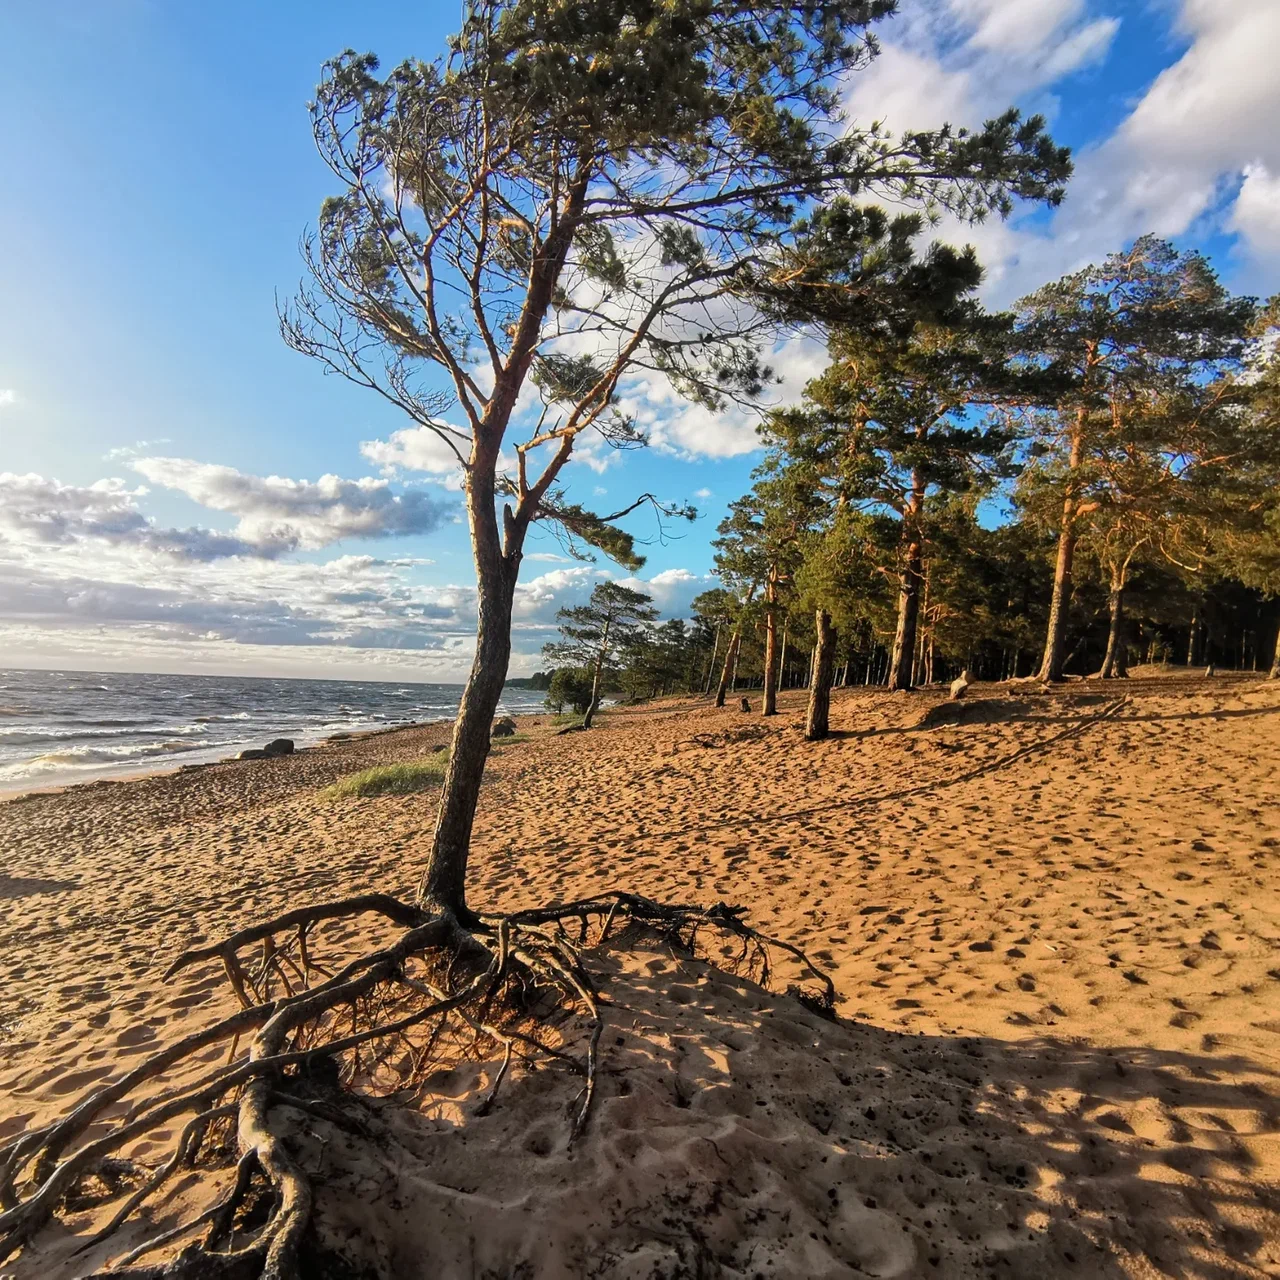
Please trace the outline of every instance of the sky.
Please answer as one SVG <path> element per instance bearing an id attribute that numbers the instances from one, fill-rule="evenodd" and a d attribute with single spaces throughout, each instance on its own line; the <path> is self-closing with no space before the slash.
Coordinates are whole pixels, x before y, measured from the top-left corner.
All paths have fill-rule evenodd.
<path id="1" fill-rule="evenodd" d="M 287 348 L 277 332 L 276 297 L 289 297 L 303 275 L 297 246 L 334 183 L 312 145 L 306 108 L 324 60 L 346 48 L 375 51 L 387 68 L 406 56 L 436 57 L 457 21 L 459 6 L 370 0 L 222 0 L 215 6 L 152 0 L 21 0 L 0 7 L 0 174 L 0 632 L 0 666 L 461 681 L 471 663 L 475 583 L 457 483 L 430 442 L 395 410 Z M 1280 83 L 1280 0 L 901 0 L 899 16 L 880 26 L 882 57 L 841 87 L 850 118 L 901 127 L 980 123 L 1012 104 L 1048 116 L 1055 139 L 1074 148 L 1077 172 L 1060 210 L 1019 209 L 1008 222 L 938 226 L 937 237 L 976 246 L 986 268 L 985 301 L 998 307 L 1151 231 L 1208 253 L 1230 288 L 1263 297 L 1280 289 Z M 649 591 L 666 616 L 682 616 L 711 579 L 715 527 L 759 460 L 752 413 L 694 410 L 653 378 L 628 391 L 652 442 L 644 451 L 591 451 L 568 469 L 570 499 L 605 510 L 645 491 L 699 508 L 699 520 L 644 548 L 648 562 L 633 580 L 607 563 L 579 564 L 544 534 L 528 543 L 517 600 L 512 674 L 536 671 L 558 607 L 580 602 L 603 575 Z M 824 361 L 815 343 L 793 342 L 776 353 L 771 404 L 795 400 Z"/>

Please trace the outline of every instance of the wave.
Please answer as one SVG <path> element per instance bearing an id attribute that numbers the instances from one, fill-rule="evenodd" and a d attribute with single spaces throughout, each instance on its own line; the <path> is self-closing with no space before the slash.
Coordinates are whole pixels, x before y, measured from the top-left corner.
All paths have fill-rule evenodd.
<path id="1" fill-rule="evenodd" d="M 107 765 L 126 765 L 132 762 L 197 750 L 205 745 L 186 742 L 164 741 L 110 748 L 106 747 L 78 747 L 44 753 L 29 760 L 0 770 L 0 777 L 17 778 L 36 774 Z"/>
<path id="2" fill-rule="evenodd" d="M 232 714 L 214 714 L 195 716 L 195 722 L 201 724 L 240 721 L 246 721 L 252 719 L 252 714 L 244 711 Z"/>

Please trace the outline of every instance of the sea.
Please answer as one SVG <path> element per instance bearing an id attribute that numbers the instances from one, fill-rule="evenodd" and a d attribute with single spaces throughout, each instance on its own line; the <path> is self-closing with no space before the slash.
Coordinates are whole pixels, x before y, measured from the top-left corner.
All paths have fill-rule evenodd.
<path id="1" fill-rule="evenodd" d="M 133 773 L 151 772 L 228 757 L 277 737 L 291 737 L 299 747 L 312 744 L 332 735 L 455 718 L 463 686 L 425 683 L 19 670 L 0 668 L 0 794 Z M 544 711 L 543 692 L 507 686 L 500 705 L 502 715 Z"/>

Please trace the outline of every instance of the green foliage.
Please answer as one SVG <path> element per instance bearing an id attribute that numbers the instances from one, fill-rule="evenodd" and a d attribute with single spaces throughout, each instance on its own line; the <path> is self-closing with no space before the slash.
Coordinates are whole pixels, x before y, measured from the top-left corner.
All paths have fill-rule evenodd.
<path id="1" fill-rule="evenodd" d="M 554 661 L 609 667 L 617 650 L 625 645 L 639 624 L 654 621 L 658 612 L 651 606 L 651 597 L 615 582 L 605 581 L 595 585 L 588 604 L 561 609 L 556 615 L 562 639 L 544 645 L 543 653 Z"/>
<path id="2" fill-rule="evenodd" d="M 974 132 L 949 126 L 900 134 L 843 120 L 839 106 L 845 85 L 878 51 L 871 26 L 896 12 L 896 0 L 550 0 L 468 0 L 447 59 L 405 62 L 383 73 L 375 56 L 347 51 L 327 64 L 311 110 L 316 145 L 343 189 L 325 201 L 306 258 L 313 283 L 281 317 L 285 337 L 295 348 L 391 401 L 452 448 L 481 512 L 472 530 L 515 556 L 530 525 L 541 520 L 634 569 L 640 562 L 632 536 L 614 527 L 623 514 L 597 516 L 554 489 L 578 437 L 589 431 L 624 449 L 645 443 L 638 425 L 619 405 L 619 390 L 633 369 L 658 370 L 680 394 L 713 408 L 756 396 L 774 376 L 761 357 L 836 254 L 844 265 L 827 316 L 899 330 L 906 315 L 939 308 L 977 272 L 971 253 L 936 247 L 914 263 L 910 246 L 922 226 L 918 214 L 892 219 L 855 203 L 882 199 L 974 219 L 1009 211 L 1016 198 L 1057 203 L 1071 171 L 1069 155 L 1048 138 L 1042 119 L 1009 112 Z M 530 428 L 508 475 L 497 474 L 513 412 L 530 377 L 547 410 Z M 512 500 L 505 515 L 488 509 L 491 495 Z M 764 309 L 722 303 L 733 297 L 765 302 Z"/>
<path id="3" fill-rule="evenodd" d="M 569 706 L 579 716 L 585 714 L 592 700 L 593 676 L 592 671 L 582 668 L 564 667 L 554 670 L 545 701 L 548 708 L 557 713 L 562 712 L 565 706 Z"/>
<path id="4" fill-rule="evenodd" d="M 346 776 L 322 791 L 322 798 L 332 801 L 353 798 L 364 798 L 389 794 L 403 795 L 423 790 L 439 784 L 443 779 L 446 770 L 448 757 L 446 752 L 441 752 L 417 761 L 376 766 Z"/>

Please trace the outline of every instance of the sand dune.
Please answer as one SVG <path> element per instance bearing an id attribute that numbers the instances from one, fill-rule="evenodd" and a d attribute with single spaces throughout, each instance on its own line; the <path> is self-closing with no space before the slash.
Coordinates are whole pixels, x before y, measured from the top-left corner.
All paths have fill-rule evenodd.
<path id="1" fill-rule="evenodd" d="M 663 899 L 742 902 L 757 926 L 799 944 L 830 970 L 843 997 L 834 1026 L 790 1001 L 649 944 L 596 956 L 612 998 L 600 1108 L 578 1150 L 566 1152 L 564 1115 L 579 1085 L 555 1070 L 516 1079 L 490 1116 L 471 1114 L 490 1073 L 481 1066 L 451 1082 L 453 1105 L 428 1115 L 387 1113 L 384 1141 L 358 1144 L 299 1120 L 297 1147 L 326 1167 L 320 1226 L 335 1239 L 360 1226 L 376 1274 L 461 1276 L 1183 1276 L 1212 1280 L 1280 1275 L 1280 689 L 1258 681 L 1152 679 L 1112 685 L 974 687 L 967 702 L 944 708 L 939 694 L 837 693 L 830 742 L 802 743 L 802 694 L 786 694 L 773 721 L 679 701 L 611 713 L 593 734 L 555 737 L 545 723 L 494 755 L 475 842 L 473 900 L 504 909 L 624 886 Z M 61 1110 L 86 1086 L 118 1074 L 148 1049 L 230 1008 L 217 971 L 159 979 L 169 956 L 296 902 L 377 887 L 409 895 L 433 821 L 433 795 L 320 803 L 317 787 L 372 761 L 415 758 L 443 738 L 439 727 L 341 743 L 282 761 L 240 763 L 0 805 L 0 994 L 0 1139 Z M 17 1276 L 71 1276 L 125 1250 L 128 1236 L 73 1264 L 74 1236 L 53 1228 L 5 1270 Z M 158 1223 L 210 1189 L 188 1179 L 155 1212 Z"/>

